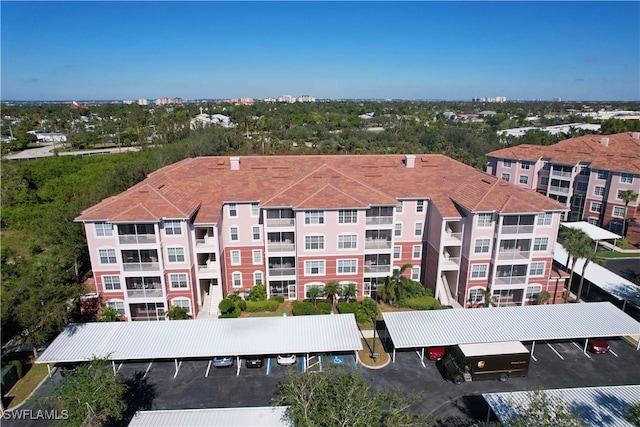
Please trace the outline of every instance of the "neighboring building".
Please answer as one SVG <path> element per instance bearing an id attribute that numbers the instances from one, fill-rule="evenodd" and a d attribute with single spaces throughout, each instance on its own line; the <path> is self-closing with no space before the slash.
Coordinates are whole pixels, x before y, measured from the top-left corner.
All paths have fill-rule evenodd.
<path id="1" fill-rule="evenodd" d="M 302 95 L 297 98 L 297 102 L 316 102 L 316 98 L 312 96 L 308 95 Z"/>
<path id="2" fill-rule="evenodd" d="M 33 131 L 29 131 L 26 133 L 33 134 L 37 139 L 37 143 L 46 142 L 60 142 L 62 143 L 67 142 L 67 135 L 62 133 L 49 133 Z"/>
<path id="3" fill-rule="evenodd" d="M 445 305 L 473 307 L 483 302 L 483 290 L 490 289 L 502 305 L 530 304 L 542 289 L 554 294 L 556 281 L 550 281 L 553 243 L 556 239 L 563 206 L 533 191 L 515 186 L 442 155 L 355 155 L 351 156 L 271 156 L 190 158 L 153 172 L 144 181 L 83 211 L 76 221 L 84 223 L 96 286 L 103 302 L 117 309 L 129 319 L 160 319 L 171 305 L 183 305 L 194 318 L 199 312 L 216 314 L 219 301 L 229 293 L 246 294 L 255 284 L 265 284 L 269 297 L 278 295 L 290 300 L 308 299 L 310 286 L 323 286 L 330 281 L 357 284 L 359 298 L 375 296 L 376 288 L 395 269 L 410 263 L 409 277 L 432 289 Z M 561 291 L 554 302 L 562 301 Z"/>
<path id="4" fill-rule="evenodd" d="M 563 204 L 570 212 L 568 220 L 583 220 L 621 235 L 624 220 L 634 219 L 637 214 L 638 200 L 630 202 L 627 209 L 619 193 L 624 190 L 631 190 L 640 194 L 640 132 L 628 132 L 614 135 L 589 135 L 568 139 L 551 146 L 541 146 L 525 144 L 499 150 L 487 154 L 488 163 L 487 172 L 524 188 L 533 189 Z"/>
<path id="5" fill-rule="evenodd" d="M 296 98 L 294 96 L 288 95 L 282 95 L 277 98 L 277 102 L 282 103 L 294 103 L 296 102 Z"/>
<path id="6" fill-rule="evenodd" d="M 136 102 L 141 106 L 148 106 L 149 104 L 149 100 L 145 98 L 141 98 Z"/>
<path id="7" fill-rule="evenodd" d="M 201 113 L 197 115 L 197 116 L 190 120 L 190 129 L 194 130 L 195 129 L 211 125 L 217 125 L 226 128 L 232 128 L 237 126 L 232 121 L 231 123 L 230 117 L 219 114 L 215 114 L 211 115 L 205 113 Z"/>
<path id="8" fill-rule="evenodd" d="M 530 127 L 514 128 L 497 131 L 498 135 L 503 136 L 510 136 L 519 137 L 523 136 L 530 131 L 537 131 L 546 132 L 552 135 L 560 133 L 568 134 L 577 130 L 585 130 L 595 132 L 599 132 L 601 128 L 600 124 L 574 123 L 570 124 L 556 125 L 551 126 L 537 127 Z"/>

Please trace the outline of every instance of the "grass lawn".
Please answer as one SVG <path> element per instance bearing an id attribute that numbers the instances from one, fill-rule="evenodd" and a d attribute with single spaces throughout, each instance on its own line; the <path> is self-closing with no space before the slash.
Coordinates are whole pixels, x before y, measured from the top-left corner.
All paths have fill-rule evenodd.
<path id="1" fill-rule="evenodd" d="M 18 381 L 14 387 L 8 392 L 6 396 L 12 398 L 12 399 L 8 406 L 8 410 L 23 402 L 35 389 L 48 374 L 47 364 L 33 364 L 24 377 Z"/>
<path id="2" fill-rule="evenodd" d="M 288 316 L 292 316 L 292 305 L 290 301 L 286 301 L 280 304 L 277 310 L 273 312 L 244 312 L 239 316 L 243 318 L 248 317 L 275 317 L 282 316 L 285 314 Z"/>
<path id="3" fill-rule="evenodd" d="M 614 251 L 598 251 L 597 256 L 598 254 L 598 257 L 610 259 L 613 258 L 640 258 L 640 252 L 632 253 L 626 253 Z"/>

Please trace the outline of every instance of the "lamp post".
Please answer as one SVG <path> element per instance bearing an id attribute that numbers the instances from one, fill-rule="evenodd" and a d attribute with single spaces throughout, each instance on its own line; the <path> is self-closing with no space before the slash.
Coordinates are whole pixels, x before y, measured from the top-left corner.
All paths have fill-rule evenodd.
<path id="1" fill-rule="evenodd" d="M 373 341 L 372 354 L 371 356 L 374 361 L 375 362 L 379 356 L 379 355 L 376 351 L 376 343 L 377 323 L 377 314 L 375 314 L 373 319 L 374 325 Z"/>

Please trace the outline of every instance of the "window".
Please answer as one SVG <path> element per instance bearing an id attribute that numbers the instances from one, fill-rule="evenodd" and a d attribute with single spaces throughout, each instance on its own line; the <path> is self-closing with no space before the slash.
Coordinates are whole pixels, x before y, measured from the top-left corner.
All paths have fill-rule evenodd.
<path id="1" fill-rule="evenodd" d="M 529 275 L 532 276 L 543 276 L 545 271 L 546 263 L 544 262 L 532 262 L 530 266 Z"/>
<path id="2" fill-rule="evenodd" d="M 597 179 L 604 180 L 608 179 L 608 171 L 606 170 L 598 170 L 597 175 Z"/>
<path id="3" fill-rule="evenodd" d="M 588 184 L 587 182 L 577 182 L 576 185 L 576 189 L 578 192 L 585 193 L 587 192 Z"/>
<path id="4" fill-rule="evenodd" d="M 263 284 L 263 274 L 261 271 L 258 271 L 254 272 L 254 286 Z"/>
<path id="5" fill-rule="evenodd" d="M 313 260 L 311 261 L 305 261 L 305 275 L 325 275 L 325 260 Z"/>
<path id="6" fill-rule="evenodd" d="M 540 180 L 540 185 L 543 187 L 547 187 L 549 183 L 549 178 L 547 177 L 541 177 Z"/>
<path id="7" fill-rule="evenodd" d="M 475 244 L 474 253 L 488 253 L 489 251 L 490 243 L 490 239 L 488 238 L 482 238 L 480 239 L 476 239 Z"/>
<path id="8" fill-rule="evenodd" d="M 502 173 L 501 175 L 501 179 L 508 182 L 510 181 L 510 174 L 508 173 Z"/>
<path id="9" fill-rule="evenodd" d="M 471 288 L 469 292 L 469 303 L 476 303 L 483 302 L 484 300 L 484 289 L 482 288 Z"/>
<path id="10" fill-rule="evenodd" d="M 521 169 L 525 170 L 529 170 L 530 169 L 530 165 L 531 163 L 527 161 L 522 161 L 521 164 Z"/>
<path id="11" fill-rule="evenodd" d="M 236 272 L 232 273 L 232 284 L 233 288 L 241 288 L 242 286 L 242 276 L 240 272 Z"/>
<path id="12" fill-rule="evenodd" d="M 324 248 L 324 236 L 305 236 L 305 249 L 308 250 L 323 250 Z"/>
<path id="13" fill-rule="evenodd" d="M 338 216 L 338 220 L 339 224 L 356 224 L 357 222 L 357 210 L 339 210 Z"/>
<path id="14" fill-rule="evenodd" d="M 400 201 L 399 205 L 396 206 L 396 213 L 403 213 L 403 201 Z"/>
<path id="15" fill-rule="evenodd" d="M 487 273 L 488 265 L 486 264 L 474 264 L 472 267 L 471 274 L 471 278 L 474 279 L 482 279 L 487 277 Z"/>
<path id="16" fill-rule="evenodd" d="M 169 275 L 170 287 L 173 289 L 177 289 L 186 288 L 188 287 L 187 274 L 171 274 Z"/>
<path id="17" fill-rule="evenodd" d="M 631 174 L 626 173 L 622 173 L 620 177 L 620 183 L 625 183 L 632 184 L 633 182 L 633 175 Z"/>
<path id="18" fill-rule="evenodd" d="M 230 227 L 230 235 L 231 241 L 237 241 L 239 240 L 238 227 L 237 227 L 233 226 L 235 227 Z"/>
<path id="19" fill-rule="evenodd" d="M 337 260 L 337 273 L 340 274 L 353 274 L 357 273 L 357 260 L 353 259 L 349 259 L 345 260 Z"/>
<path id="20" fill-rule="evenodd" d="M 229 216 L 232 217 L 237 217 L 237 206 L 235 203 L 231 203 L 228 205 L 229 211 Z"/>
<path id="21" fill-rule="evenodd" d="M 305 298 L 310 300 L 311 296 L 310 289 L 314 288 L 318 288 L 320 292 L 319 293 L 320 297 L 324 295 L 324 285 L 321 283 L 313 283 L 309 284 L 305 284 Z"/>
<path id="22" fill-rule="evenodd" d="M 422 213 L 424 210 L 424 201 L 422 200 L 418 200 L 416 206 L 416 213 Z"/>
<path id="23" fill-rule="evenodd" d="M 95 233 L 97 237 L 108 237 L 113 235 L 112 228 L 111 224 L 108 224 L 104 222 L 99 222 L 94 224 L 95 229 Z"/>
<path id="24" fill-rule="evenodd" d="M 165 220 L 164 222 L 164 226 L 165 234 L 168 235 L 180 235 L 182 234 L 181 225 L 181 221 L 179 220 Z"/>
<path id="25" fill-rule="evenodd" d="M 519 178 L 519 184 L 523 185 L 527 185 L 528 183 L 528 176 L 526 175 L 520 175 Z"/>
<path id="26" fill-rule="evenodd" d="M 393 257 L 395 259 L 401 259 L 401 246 L 394 246 L 394 250 Z"/>
<path id="27" fill-rule="evenodd" d="M 253 264 L 262 264 L 262 251 L 258 249 L 259 250 L 253 250 L 252 252 L 252 256 Z"/>
<path id="28" fill-rule="evenodd" d="M 587 220 L 588 223 L 594 225 L 598 226 L 599 222 L 599 218 L 589 217 Z"/>
<path id="29" fill-rule="evenodd" d="M 622 207 L 615 206 L 614 208 L 613 206 L 613 211 L 612 216 L 615 217 L 620 218 L 624 218 L 625 216 L 625 209 L 626 208 Z"/>
<path id="30" fill-rule="evenodd" d="M 114 264 L 117 262 L 116 257 L 115 249 L 101 249 L 97 252 L 99 252 L 100 263 L 103 264 Z"/>
<path id="31" fill-rule="evenodd" d="M 415 223 L 414 234 L 416 236 L 421 236 L 422 234 L 422 226 L 423 226 L 422 222 L 417 222 Z"/>
<path id="32" fill-rule="evenodd" d="M 120 290 L 121 288 L 119 277 L 120 276 L 102 276 L 103 286 L 105 290 L 105 291 Z"/>
<path id="33" fill-rule="evenodd" d="M 117 311 L 120 316 L 124 316 L 125 314 L 124 303 L 121 301 L 107 301 L 106 303 L 107 307 L 109 307 Z"/>
<path id="34" fill-rule="evenodd" d="M 548 247 L 548 243 L 549 239 L 548 237 L 537 237 L 534 239 L 533 250 L 534 251 L 546 251 Z"/>
<path id="35" fill-rule="evenodd" d="M 234 265 L 240 265 L 241 263 L 241 257 L 240 250 L 232 250 L 231 253 L 231 264 Z"/>
<path id="36" fill-rule="evenodd" d="M 504 161 L 503 159 L 503 166 L 506 168 L 511 168 L 512 164 L 512 160 L 505 159 Z"/>
<path id="37" fill-rule="evenodd" d="M 540 292 L 541 292 L 542 288 L 540 285 L 533 285 L 535 286 L 531 286 L 527 287 L 525 297 L 528 300 L 535 300 L 537 299 Z"/>
<path id="38" fill-rule="evenodd" d="M 412 250 L 412 259 L 420 259 L 421 255 L 421 251 L 422 247 L 421 245 L 413 245 Z"/>
<path id="39" fill-rule="evenodd" d="M 592 170 L 588 167 L 582 167 L 580 171 L 580 175 L 585 176 L 589 176 L 591 171 Z"/>
<path id="40" fill-rule="evenodd" d="M 260 209 L 259 208 L 259 204 L 257 203 L 251 203 L 251 216 L 254 217 L 258 217 Z"/>
<path id="41" fill-rule="evenodd" d="M 481 213 L 483 214 L 478 214 L 478 222 L 477 226 L 483 228 L 491 227 L 492 225 L 492 214 L 490 213 Z"/>
<path id="42" fill-rule="evenodd" d="M 259 240 L 260 240 L 260 227 L 258 226 L 253 226 L 252 229 L 252 238 L 254 241 Z"/>
<path id="43" fill-rule="evenodd" d="M 413 267 L 411 270 L 411 280 L 418 281 L 420 278 L 420 268 L 418 267 Z"/>
<path id="44" fill-rule="evenodd" d="M 317 225 L 324 224 L 324 211 L 305 211 L 305 224 L 310 225 Z"/>
<path id="45" fill-rule="evenodd" d="M 605 187 L 601 186 L 595 186 L 594 189 L 594 195 L 597 196 L 603 196 L 605 192 Z"/>
<path id="46" fill-rule="evenodd" d="M 537 225 L 540 226 L 547 226 L 551 225 L 552 221 L 552 218 L 553 214 L 551 213 L 543 213 L 545 214 L 538 215 L 537 221 Z"/>
<path id="47" fill-rule="evenodd" d="M 602 209 L 602 203 L 598 202 L 591 202 L 590 208 L 590 212 L 600 213 Z"/>
<path id="48" fill-rule="evenodd" d="M 338 238 L 338 248 L 341 249 L 356 249 L 357 247 L 357 235 L 353 234 L 354 235 L 339 235 Z"/>
<path id="49" fill-rule="evenodd" d="M 183 262 L 185 261 L 184 250 L 183 248 L 177 247 L 175 248 L 169 248 L 167 249 L 168 259 L 169 262 Z"/>
<path id="50" fill-rule="evenodd" d="M 394 227 L 394 236 L 397 237 L 401 237 L 402 235 L 402 223 L 396 223 Z"/>
<path id="51" fill-rule="evenodd" d="M 190 302 L 190 300 L 185 298 L 177 298 L 171 301 L 172 305 L 172 306 L 183 307 L 187 312 L 189 314 L 191 313 Z"/>

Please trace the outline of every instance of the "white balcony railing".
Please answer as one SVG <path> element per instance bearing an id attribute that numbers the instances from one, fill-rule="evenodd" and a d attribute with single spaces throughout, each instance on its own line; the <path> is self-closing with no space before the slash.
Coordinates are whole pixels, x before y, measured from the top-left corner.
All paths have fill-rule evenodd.
<path id="1" fill-rule="evenodd" d="M 393 222 L 393 217 L 391 216 L 367 216 L 366 219 L 366 224 L 369 225 L 388 224 L 392 224 Z"/>
<path id="2" fill-rule="evenodd" d="M 533 233 L 534 226 L 532 225 L 503 225 L 500 231 L 504 234 L 528 234 Z"/>
<path id="3" fill-rule="evenodd" d="M 163 296 L 162 289 L 127 289 L 127 298 L 157 298 Z"/>
<path id="4" fill-rule="evenodd" d="M 552 173 L 553 176 L 570 177 L 572 176 L 572 172 L 563 171 L 559 170 L 553 170 Z"/>
<path id="5" fill-rule="evenodd" d="M 365 265 L 364 269 L 365 273 L 385 273 L 391 272 L 391 265 Z"/>
<path id="6" fill-rule="evenodd" d="M 530 258 L 530 252 L 528 251 L 499 251 L 498 254 L 498 260 L 526 260 Z"/>
<path id="7" fill-rule="evenodd" d="M 292 218 L 274 218 L 270 219 L 266 219 L 266 225 L 269 227 L 286 227 L 293 226 L 294 224 L 294 219 Z"/>
<path id="8" fill-rule="evenodd" d="M 124 262 L 123 265 L 123 270 L 127 272 L 136 271 L 159 271 L 159 262 Z"/>
<path id="9" fill-rule="evenodd" d="M 295 244 L 293 243 L 275 243 L 269 242 L 267 246 L 268 251 L 271 252 L 290 252 L 295 251 Z"/>
<path id="10" fill-rule="evenodd" d="M 198 265 L 198 272 L 201 274 L 208 274 L 217 273 L 218 271 L 217 265 L 213 263 L 209 264 L 202 264 Z"/>
<path id="11" fill-rule="evenodd" d="M 286 268 L 269 268 L 269 275 L 272 276 L 291 276 L 295 275 L 295 271 L 296 271 L 295 267 L 288 267 Z"/>
<path id="12" fill-rule="evenodd" d="M 365 243 L 365 249 L 387 249 L 391 248 L 391 242 L 390 240 L 380 239 L 374 239 L 372 240 L 366 240 Z"/>
<path id="13" fill-rule="evenodd" d="M 560 193 L 569 193 L 570 189 L 567 187 L 555 186 L 551 185 L 550 187 L 549 185 L 549 191 Z"/>
<path id="14" fill-rule="evenodd" d="M 518 285 L 527 283 L 526 282 L 526 276 L 509 276 L 505 277 L 498 277 L 494 279 L 494 284 L 499 285 L 514 285 L 518 284 Z"/>
<path id="15" fill-rule="evenodd" d="M 444 240 L 445 244 L 452 245 L 450 244 L 460 245 L 462 240 L 462 233 L 455 233 L 449 232 L 444 235 Z"/>
<path id="16" fill-rule="evenodd" d="M 141 235 L 119 235 L 119 244 L 151 244 L 156 243 L 156 236 L 153 234 L 144 235 L 140 234 Z"/>

